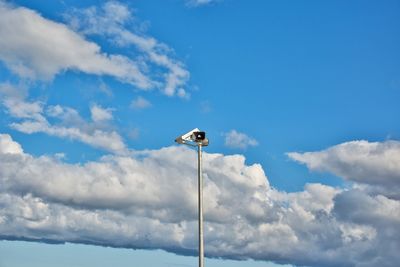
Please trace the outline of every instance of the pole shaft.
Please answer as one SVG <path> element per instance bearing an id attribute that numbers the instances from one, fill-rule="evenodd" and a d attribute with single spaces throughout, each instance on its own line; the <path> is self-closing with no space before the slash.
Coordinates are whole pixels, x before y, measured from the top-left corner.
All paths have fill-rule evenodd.
<path id="1" fill-rule="evenodd" d="M 202 145 L 198 143 L 198 222 L 199 244 L 199 267 L 204 267 L 204 249 L 203 230 L 203 187 L 202 166 Z"/>

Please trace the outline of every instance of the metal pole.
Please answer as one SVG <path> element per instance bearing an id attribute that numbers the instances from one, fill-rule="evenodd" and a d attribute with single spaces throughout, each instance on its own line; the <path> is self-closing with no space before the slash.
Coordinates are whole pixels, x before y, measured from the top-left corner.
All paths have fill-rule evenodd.
<path id="1" fill-rule="evenodd" d="M 199 267 L 204 267 L 204 248 L 203 243 L 204 245 L 203 234 L 203 196 L 202 192 L 203 187 L 202 166 L 202 144 L 198 142 L 198 224 L 199 230 L 198 228 L 199 236 Z"/>

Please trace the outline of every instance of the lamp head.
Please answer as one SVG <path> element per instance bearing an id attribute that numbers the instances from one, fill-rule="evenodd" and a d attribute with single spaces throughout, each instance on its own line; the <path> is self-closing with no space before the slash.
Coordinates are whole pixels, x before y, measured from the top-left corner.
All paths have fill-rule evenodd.
<path id="1" fill-rule="evenodd" d="M 209 143 L 207 138 L 206 137 L 206 133 L 203 131 L 201 131 L 197 128 L 196 128 L 191 131 L 175 139 L 175 143 L 176 142 L 180 144 L 194 145 L 198 145 L 200 144 L 203 146 L 207 146 Z"/>

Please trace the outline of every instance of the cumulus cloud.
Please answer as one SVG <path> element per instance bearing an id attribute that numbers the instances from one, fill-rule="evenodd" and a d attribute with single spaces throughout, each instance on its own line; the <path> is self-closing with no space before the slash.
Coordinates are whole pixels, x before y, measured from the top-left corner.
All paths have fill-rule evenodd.
<path id="1" fill-rule="evenodd" d="M 10 127 L 18 131 L 28 134 L 41 132 L 50 135 L 73 140 L 77 140 L 93 147 L 115 153 L 127 153 L 127 149 L 121 136 L 107 124 L 103 123 L 112 118 L 111 109 L 105 109 L 93 104 L 91 111 L 92 122 L 85 121 L 76 110 L 71 108 L 58 105 L 52 106 L 46 106 L 45 103 L 38 101 L 31 101 L 27 100 L 25 95 L 21 94 L 20 91 L 10 84 L 0 84 L 0 99 L 1 103 L 6 109 L 10 116 L 17 120 L 11 123 Z"/>
<path id="2" fill-rule="evenodd" d="M 358 251 L 358 257 L 365 257 L 367 260 L 366 266 L 395 266 L 398 261 L 397 257 L 393 255 L 393 251 L 398 250 L 399 242 L 394 240 L 400 240 L 400 232 L 398 231 L 400 224 L 400 201 L 396 200 L 390 199 L 382 195 L 369 195 L 361 191 L 346 191 L 335 197 L 335 206 L 332 212 L 337 219 L 343 222 L 343 234 L 345 242 L 350 242 L 357 240 L 363 243 L 366 250 L 362 252 Z M 345 228 L 350 225 L 353 226 L 351 230 Z M 351 236 L 347 236 L 350 232 Z M 360 248 L 353 248 L 358 250 Z"/>
<path id="3" fill-rule="evenodd" d="M 230 132 L 224 134 L 225 138 L 225 146 L 230 147 L 228 148 L 246 149 L 250 146 L 257 146 L 258 144 L 257 140 L 235 130 L 231 130 Z"/>
<path id="4" fill-rule="evenodd" d="M 35 157 L 23 152 L 22 147 L 6 134 L 1 134 L 0 140 L 0 235 L 4 238 L 25 238 L 33 240 L 51 240 L 55 242 L 78 242 L 117 247 L 160 249 L 185 254 L 195 254 L 197 246 L 196 199 L 196 152 L 184 147 L 169 147 L 158 150 L 140 151 L 131 156 L 110 155 L 84 164 L 68 164 L 55 157 L 45 156 Z M 373 196 L 359 190 L 343 190 L 320 184 L 308 184 L 302 192 L 285 193 L 270 187 L 266 175 L 259 164 L 247 165 L 243 156 L 204 153 L 205 247 L 207 255 L 224 258 L 266 260 L 297 265 L 320 266 L 396 266 L 400 259 L 398 252 L 400 245 L 398 234 L 400 202 L 381 195 Z"/>
<path id="5" fill-rule="evenodd" d="M 90 74 L 101 75 L 108 75 L 116 78 L 124 82 L 132 84 L 141 89 L 148 89 L 153 86 L 152 81 L 140 70 L 140 66 L 134 61 L 122 55 L 109 55 L 102 53 L 100 48 L 96 43 L 88 41 L 65 25 L 45 18 L 36 12 L 27 8 L 21 7 L 15 7 L 0 1 L 0 60 L 4 62 L 11 70 L 23 78 L 48 80 L 53 78 L 57 74 L 66 70 L 74 70 Z"/>
<path id="6" fill-rule="evenodd" d="M 352 181 L 366 185 L 368 189 L 393 197 L 400 198 L 400 142 L 396 141 L 375 142 L 361 141 L 353 141 L 337 145 L 322 151 L 301 153 L 296 152 L 288 153 L 288 156 L 295 161 L 305 164 L 310 170 L 315 171 L 329 172 L 346 179 Z"/>
<path id="7" fill-rule="evenodd" d="M 140 97 L 138 97 L 132 101 L 130 107 L 137 110 L 144 109 L 151 107 L 152 105 L 149 101 L 144 98 L 139 96 Z"/>
<path id="8" fill-rule="evenodd" d="M 93 6 L 85 9 L 74 9 L 65 16 L 71 26 L 76 30 L 86 35 L 98 35 L 107 37 L 112 43 L 121 46 L 133 46 L 141 56 L 142 61 L 141 63 L 152 69 L 162 69 L 163 72 L 156 71 L 157 75 L 161 75 L 163 79 L 155 79 L 155 84 L 160 87 L 164 94 L 171 96 L 176 95 L 183 98 L 190 97 L 184 87 L 185 87 L 190 75 L 189 71 L 185 67 L 183 63 L 172 56 L 172 49 L 165 44 L 160 42 L 153 37 L 147 36 L 140 32 L 129 29 L 129 25 L 133 20 L 133 16 L 131 11 L 125 4 L 115 1 L 108 1 L 100 7 Z"/>
<path id="9" fill-rule="evenodd" d="M 20 145 L 12 140 L 11 136 L 7 135 L 0 135 L 0 154 L 23 154 L 23 151 Z"/>

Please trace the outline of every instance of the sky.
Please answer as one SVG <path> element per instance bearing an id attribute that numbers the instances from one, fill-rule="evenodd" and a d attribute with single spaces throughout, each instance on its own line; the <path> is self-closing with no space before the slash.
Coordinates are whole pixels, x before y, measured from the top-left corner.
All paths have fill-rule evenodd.
<path id="1" fill-rule="evenodd" d="M 203 154 L 205 240 L 206 266 L 276 267 L 289 266 L 394 267 L 400 260 L 400 135 L 400 30 L 400 1 L 347 0 L 323 1 L 165 0 L 104 1 L 48 0 L 0 0 L 0 267 L 39 266 L 43 267 L 140 266 L 197 266 L 197 155 L 194 149 L 173 143 L 175 138 L 197 127 L 205 132 L 210 141 Z"/>

